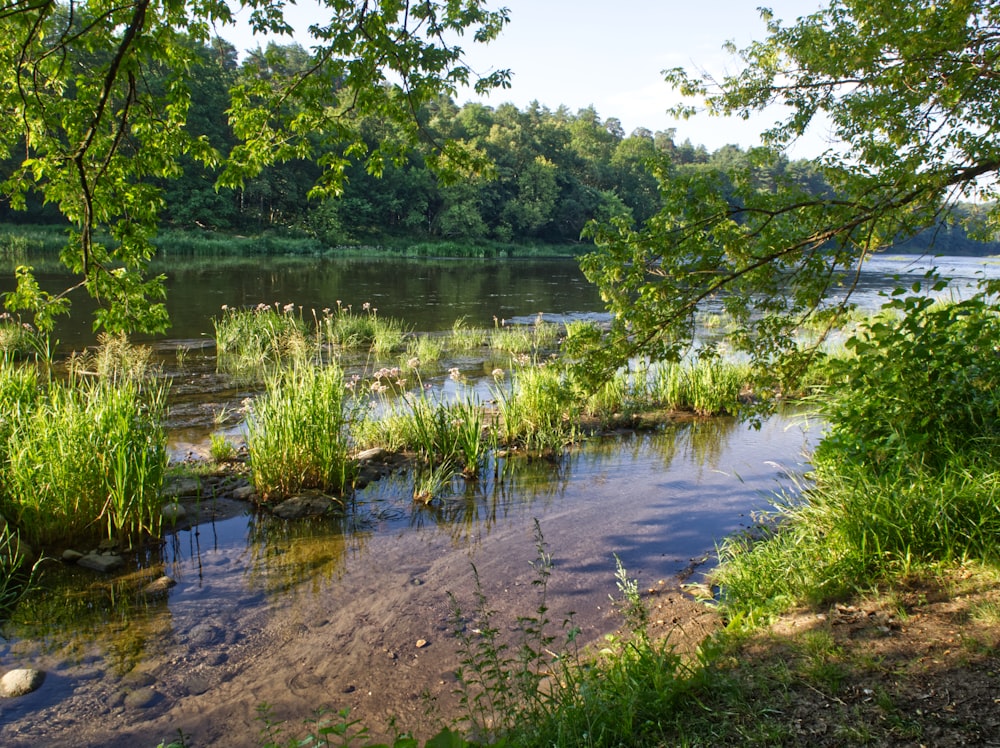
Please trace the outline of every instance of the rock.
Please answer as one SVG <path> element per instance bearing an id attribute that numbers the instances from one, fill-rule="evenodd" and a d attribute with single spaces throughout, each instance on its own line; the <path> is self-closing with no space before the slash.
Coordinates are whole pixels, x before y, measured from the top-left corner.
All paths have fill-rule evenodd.
<path id="1" fill-rule="evenodd" d="M 174 500 L 185 497 L 192 498 L 201 497 L 202 493 L 202 484 L 200 479 L 191 477 L 182 476 L 166 479 L 162 487 L 160 493 L 163 498 L 169 500 Z"/>
<path id="2" fill-rule="evenodd" d="M 0 680 L 0 698 L 12 698 L 28 694 L 38 689 L 42 684 L 45 678 L 44 672 L 28 668 L 16 669 L 7 672 Z"/>
<path id="3" fill-rule="evenodd" d="M 388 454 L 386 450 L 380 447 L 375 447 L 359 452 L 356 456 L 356 460 L 360 463 L 376 460 L 383 460 Z"/>
<path id="4" fill-rule="evenodd" d="M 244 485 L 236 488 L 231 492 L 232 497 L 237 500 L 246 501 L 253 499 L 256 495 L 256 491 L 252 485 Z"/>
<path id="5" fill-rule="evenodd" d="M 162 505 L 161 513 L 164 520 L 172 524 L 176 524 L 181 521 L 186 520 L 187 516 L 187 511 L 183 506 L 175 502 Z"/>
<path id="6" fill-rule="evenodd" d="M 159 693 L 154 689 L 150 687 L 142 687 L 127 693 L 124 698 L 124 703 L 126 707 L 137 709 L 142 709 L 147 708 L 155 704 L 161 697 Z"/>
<path id="7" fill-rule="evenodd" d="M 72 549 L 67 549 L 61 554 L 62 561 L 69 563 L 77 563 L 85 555 L 82 553 Z"/>
<path id="8" fill-rule="evenodd" d="M 318 492 L 296 495 L 276 505 L 271 512 L 276 516 L 283 519 L 298 519 L 315 516 L 322 516 L 341 509 L 341 504 L 330 497 Z"/>
<path id="9" fill-rule="evenodd" d="M 420 649 L 425 647 L 428 646 L 428 642 L 424 639 L 418 639 L 415 644 L 416 648 Z"/>
<path id="10" fill-rule="evenodd" d="M 166 596 L 170 588 L 176 585 L 176 581 L 168 576 L 164 575 L 154 580 L 145 586 L 142 593 L 148 598 L 161 598 Z"/>
<path id="11" fill-rule="evenodd" d="M 92 552 L 83 556 L 76 562 L 79 566 L 93 570 L 102 573 L 108 573 L 123 567 L 124 563 L 123 557 L 116 555 L 105 555 Z"/>

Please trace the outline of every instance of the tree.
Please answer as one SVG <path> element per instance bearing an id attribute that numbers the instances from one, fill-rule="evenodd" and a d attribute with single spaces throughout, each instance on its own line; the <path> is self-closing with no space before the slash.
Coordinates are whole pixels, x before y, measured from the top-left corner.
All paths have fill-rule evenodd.
<path id="1" fill-rule="evenodd" d="M 709 298 L 719 298 L 737 325 L 735 345 L 752 353 L 760 368 L 779 375 L 797 372 L 804 356 L 796 351 L 795 327 L 808 315 L 824 314 L 824 300 L 834 291 L 839 309 L 848 304 L 852 283 L 866 257 L 944 220 L 961 199 L 985 202 L 996 198 L 1000 157 L 1000 6 L 990 0 L 833 0 L 826 8 L 786 26 L 763 9 L 768 36 L 739 53 L 743 70 L 716 82 L 708 76 L 692 77 L 677 68 L 665 76 L 682 94 L 701 98 L 710 113 L 748 118 L 778 103 L 791 112 L 762 134 L 763 143 L 726 167 L 689 169 L 665 156 L 656 166 L 664 207 L 637 231 L 622 220 L 589 228 L 599 248 L 583 260 L 584 273 L 598 285 L 614 317 L 610 340 L 589 359 L 599 373 L 615 368 L 636 355 L 675 359 L 691 344 L 695 309 Z M 781 167 L 783 150 L 812 127 L 828 128 L 833 144 L 816 164 L 821 179 Z M 688 116 L 695 109 L 684 106 L 677 113 Z"/>
<path id="2" fill-rule="evenodd" d="M 32 194 L 58 207 L 73 229 L 61 259 L 102 304 L 94 325 L 111 330 L 162 330 L 167 323 L 160 280 L 143 274 L 162 204 L 162 180 L 178 177 L 183 160 L 220 169 L 217 186 L 239 187 L 271 164 L 316 157 L 321 175 L 312 188 L 312 195 L 338 194 L 350 157 L 364 156 L 369 172 L 377 173 L 425 136 L 415 114 L 427 102 L 469 83 L 480 91 L 508 84 L 507 70 L 476 78 L 463 60 L 461 37 L 468 32 L 476 44 L 492 41 L 507 21 L 507 10 L 490 11 L 483 0 L 319 0 L 321 16 L 309 27 L 310 49 L 291 57 L 286 50 L 268 48 L 255 54 L 258 74 L 239 78 L 229 88 L 228 123 L 236 143 L 228 152 L 186 127 L 202 49 L 207 46 L 227 55 L 225 45 L 213 45 L 212 33 L 234 23 L 234 12 L 224 0 L 183 3 L 143 0 L 118 3 L 107 0 L 41 0 L 32 3 L 9 0 L 0 6 L 0 148 L 14 162 L 0 188 L 15 208 L 25 206 Z M 27 269 L 20 270 L 18 289 L 5 300 L 10 309 L 31 309 L 41 325 L 66 308 L 65 295 L 42 292 Z M 241 0 L 236 7 L 248 13 L 254 31 L 279 37 L 292 31 L 283 14 L 284 2 Z M 357 125 L 370 114 L 397 125 L 402 140 L 368 148 Z M 447 143 L 435 143 L 434 160 L 443 170 L 468 161 L 468 154 Z"/>

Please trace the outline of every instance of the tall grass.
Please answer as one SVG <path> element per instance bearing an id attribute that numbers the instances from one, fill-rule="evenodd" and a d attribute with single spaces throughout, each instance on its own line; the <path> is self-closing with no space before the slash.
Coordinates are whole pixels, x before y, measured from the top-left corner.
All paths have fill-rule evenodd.
<path id="1" fill-rule="evenodd" d="M 406 331 L 402 323 L 394 318 L 380 317 L 377 309 L 367 302 L 363 304 L 360 312 L 356 312 L 351 305 L 345 305 L 337 300 L 336 307 L 324 309 L 317 323 L 320 338 L 325 344 L 347 348 L 370 347 L 377 356 L 385 356 L 402 349 L 406 335 Z"/>
<path id="2" fill-rule="evenodd" d="M 166 438 L 162 423 L 166 397 L 165 388 L 158 384 L 127 379 L 116 381 L 99 379 L 65 384 L 53 383 L 31 401 L 24 397 L 14 400 L 13 410 L 6 410 L 5 461 L 2 470 L 2 513 L 18 527 L 28 542 L 41 543 L 101 533 L 109 537 L 159 533 L 161 516 L 159 492 L 167 462 Z M 5 394 L 25 386 L 25 378 L 5 370 L 3 377 L 15 381 L 0 388 Z"/>
<path id="3" fill-rule="evenodd" d="M 498 384 L 493 391 L 497 405 L 499 438 L 501 442 L 510 446 L 521 446 L 532 452 L 557 452 L 577 439 L 583 400 L 568 373 L 553 363 L 538 366 L 522 365 L 517 368 L 507 384 Z"/>
<path id="4" fill-rule="evenodd" d="M 321 367 L 301 362 L 268 376 L 265 393 L 253 403 L 247 422 L 246 442 L 253 481 L 259 495 L 265 500 L 288 496 L 303 489 L 311 488 L 340 493 L 349 487 L 354 467 L 348 457 L 348 438 L 351 415 L 347 410 L 343 372 L 335 362 Z"/>
<path id="5" fill-rule="evenodd" d="M 218 368 L 231 374 L 259 379 L 269 370 L 281 362 L 293 358 L 301 357 L 310 347 L 307 327 L 302 318 L 301 310 L 293 304 L 279 304 L 269 305 L 261 303 L 255 307 L 237 308 L 223 306 L 221 317 L 213 320 L 216 341 Z"/>
<path id="6" fill-rule="evenodd" d="M 670 410 L 689 410 L 701 415 L 735 414 L 740 410 L 742 394 L 751 382 L 751 370 L 750 365 L 714 358 L 677 363 L 661 363 L 652 368 L 650 389 L 652 400 L 657 404 Z"/>

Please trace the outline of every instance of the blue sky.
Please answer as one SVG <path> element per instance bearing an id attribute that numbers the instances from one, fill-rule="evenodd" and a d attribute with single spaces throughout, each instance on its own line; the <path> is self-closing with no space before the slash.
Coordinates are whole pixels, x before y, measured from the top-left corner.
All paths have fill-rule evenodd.
<path id="1" fill-rule="evenodd" d="M 776 118 L 748 122 L 703 116 L 688 121 L 675 121 L 665 110 L 679 100 L 660 75 L 663 69 L 678 67 L 709 72 L 717 77 L 736 70 L 737 61 L 721 48 L 730 39 L 740 48 L 764 36 L 766 28 L 757 8 L 763 4 L 772 9 L 776 17 L 789 22 L 824 5 L 818 0 L 638 0 L 500 0 L 511 11 L 511 22 L 501 39 L 469 55 L 478 70 L 509 67 L 514 73 L 512 89 L 492 93 L 485 103 L 494 105 L 509 101 L 522 108 L 534 99 L 552 109 L 562 104 L 574 111 L 592 104 L 602 118 L 618 117 L 627 133 L 640 126 L 654 131 L 676 128 L 678 143 L 688 138 L 713 150 L 731 142 L 745 147 L 757 143 L 757 133 Z M 818 135 L 799 145 L 794 155 L 815 155 L 825 147 Z"/>
<path id="2" fill-rule="evenodd" d="M 639 126 L 654 131 L 675 128 L 678 143 L 686 139 L 714 150 L 730 142 L 746 147 L 757 143 L 757 134 L 781 113 L 750 121 L 702 116 L 692 120 L 676 121 L 665 110 L 679 100 L 663 80 L 661 70 L 676 67 L 709 72 L 717 77 L 735 69 L 737 61 L 721 48 L 730 39 L 741 48 L 764 36 L 765 26 L 757 9 L 761 4 L 771 8 L 777 18 L 790 22 L 825 5 L 821 0 L 560 0 L 494 0 L 494 6 L 503 5 L 510 9 L 511 21 L 500 39 L 485 47 L 466 42 L 467 58 L 480 73 L 506 67 L 513 71 L 513 88 L 494 92 L 488 98 L 479 99 L 470 91 L 457 94 L 459 105 L 475 98 L 493 107 L 509 101 L 522 108 L 534 100 L 553 110 L 563 104 L 573 112 L 592 105 L 602 118 L 618 117 L 627 134 Z M 815 133 L 793 149 L 792 156 L 814 156 L 826 148 L 822 133 Z M 289 17 L 296 26 L 298 19 L 316 20 L 310 0 L 300 0 L 298 6 L 288 6 Z M 234 42 L 241 51 L 257 44 L 227 29 L 221 34 Z"/>

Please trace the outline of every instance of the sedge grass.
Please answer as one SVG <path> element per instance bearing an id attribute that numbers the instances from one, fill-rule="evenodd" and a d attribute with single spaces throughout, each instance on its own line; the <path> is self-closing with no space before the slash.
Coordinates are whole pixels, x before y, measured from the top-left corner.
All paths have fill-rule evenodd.
<path id="1" fill-rule="evenodd" d="M 166 438 L 162 423 L 166 397 L 165 388 L 155 383 L 142 383 L 132 380 L 113 381 L 97 379 L 66 384 L 54 383 L 29 406 L 13 413 L 5 446 L 6 458 L 3 470 L 3 511 L 29 542 L 46 544 L 64 539 L 97 535 L 132 537 L 146 533 L 158 536 L 161 521 L 159 492 L 167 462 Z"/>
<path id="2" fill-rule="evenodd" d="M 567 372 L 552 363 L 543 365 L 522 365 L 516 368 L 508 383 L 494 386 L 494 398 L 497 403 L 499 440 L 509 446 L 521 446 L 531 452 L 557 452 L 576 440 L 582 408 L 581 400 Z"/>
<path id="3" fill-rule="evenodd" d="M 489 331 L 484 328 L 478 328 L 469 326 L 464 316 L 454 322 L 448 342 L 448 347 L 452 352 L 464 353 L 480 349 L 487 345 L 489 341 Z"/>
<path id="4" fill-rule="evenodd" d="M 740 410 L 741 396 L 751 379 L 750 365 L 714 358 L 702 359 L 689 362 L 674 363 L 666 362 L 653 367 L 650 387 L 652 400 L 662 407 L 674 410 L 689 410 L 699 415 L 735 414 Z"/>
<path id="5" fill-rule="evenodd" d="M 303 489 L 315 489 L 340 493 L 348 488 L 353 468 L 348 456 L 348 437 L 351 414 L 347 409 L 343 372 L 336 363 L 322 366 L 299 362 L 268 376 L 266 383 L 266 392 L 252 404 L 247 424 L 246 442 L 253 481 L 258 494 L 265 500 L 289 496 Z"/>
<path id="6" fill-rule="evenodd" d="M 301 310 L 293 304 L 282 304 L 267 305 L 262 303 L 255 307 L 243 308 L 222 307 L 222 317 L 213 320 L 219 369 L 230 374 L 261 380 L 270 369 L 289 359 L 302 356 L 309 347 L 308 329 L 301 316 Z"/>

